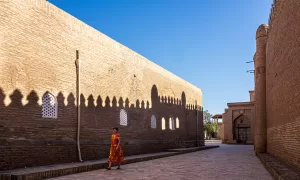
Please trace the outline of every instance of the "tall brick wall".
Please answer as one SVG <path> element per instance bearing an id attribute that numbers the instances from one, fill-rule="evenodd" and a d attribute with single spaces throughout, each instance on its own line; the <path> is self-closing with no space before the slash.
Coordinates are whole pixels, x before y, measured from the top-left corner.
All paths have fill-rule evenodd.
<path id="1" fill-rule="evenodd" d="M 77 129 L 76 80 L 76 50 L 79 50 L 80 66 L 81 138 L 81 148 L 83 160 L 99 159 L 107 157 L 110 140 L 111 128 L 115 126 L 119 127 L 126 155 L 161 151 L 168 148 L 192 146 L 196 144 L 197 124 L 196 107 L 200 109 L 198 115 L 199 125 L 198 129 L 199 143 L 203 145 L 202 96 L 201 90 L 155 64 L 124 46 L 92 28 L 47 2 L 42 0 L 5 0 L 0 2 L 0 130 L 0 169 L 6 169 L 77 161 L 76 135 Z M 57 119 L 42 118 L 42 97 L 47 92 L 53 94 L 58 102 Z M 128 126 L 120 126 L 120 109 L 126 110 L 128 121 Z M 179 118 L 179 127 L 174 130 L 169 130 L 169 121 L 170 117 Z M 151 129 L 151 118 L 153 114 L 156 119 L 157 129 Z M 162 130 L 161 118 L 166 118 L 166 130 Z"/>
<path id="2" fill-rule="evenodd" d="M 266 92 L 267 132 L 267 152 L 288 163 L 295 166 L 300 170 L 300 90 L 299 92 L 300 84 L 300 60 L 299 62 L 300 54 L 300 0 L 277 0 L 272 13 L 270 21 L 270 28 L 268 36 L 266 55 Z"/>

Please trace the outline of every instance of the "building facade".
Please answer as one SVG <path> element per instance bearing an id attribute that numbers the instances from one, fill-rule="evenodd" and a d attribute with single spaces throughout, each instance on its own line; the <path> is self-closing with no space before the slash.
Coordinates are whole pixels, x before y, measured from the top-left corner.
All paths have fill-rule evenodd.
<path id="1" fill-rule="evenodd" d="M 223 135 L 222 123 L 223 125 L 222 118 L 222 114 L 215 114 L 213 117 L 212 115 L 213 123 L 217 124 L 216 125 L 216 130 L 214 135 L 216 139 L 221 139 L 222 133 Z"/>
<path id="2" fill-rule="evenodd" d="M 171 73 L 117 42 L 80 21 L 46 1 L 42 0 L 11 0 L 0 2 L 0 36 L 1 40 L 0 49 L 0 170 L 98 159 L 107 158 L 112 127 L 119 127 L 122 139 L 125 155 L 158 152 L 170 148 L 204 145 L 203 128 L 202 91 L 198 88 Z"/>
<path id="3" fill-rule="evenodd" d="M 253 99 L 254 95 L 254 91 L 250 91 L 250 101 L 248 102 L 244 102 L 228 103 L 228 108 L 225 109 L 225 111 L 222 116 L 223 118 L 223 122 L 220 131 L 220 136 L 222 140 L 222 143 L 235 144 L 235 143 L 252 144 L 254 143 L 255 117 L 255 108 Z"/>

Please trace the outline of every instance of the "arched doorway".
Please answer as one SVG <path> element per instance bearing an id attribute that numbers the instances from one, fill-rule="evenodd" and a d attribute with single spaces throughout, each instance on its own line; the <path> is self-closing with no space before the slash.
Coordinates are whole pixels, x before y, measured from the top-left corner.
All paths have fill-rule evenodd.
<path id="1" fill-rule="evenodd" d="M 233 130 L 234 130 L 233 134 L 234 138 L 235 139 L 237 143 L 241 143 L 246 144 L 249 139 L 250 139 L 251 133 L 251 124 L 248 118 L 242 114 L 235 119 L 233 124 L 234 126 Z"/>

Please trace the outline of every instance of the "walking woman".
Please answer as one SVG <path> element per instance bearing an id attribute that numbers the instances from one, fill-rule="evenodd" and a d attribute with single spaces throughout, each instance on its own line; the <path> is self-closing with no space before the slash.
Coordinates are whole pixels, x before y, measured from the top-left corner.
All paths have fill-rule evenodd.
<path id="1" fill-rule="evenodd" d="M 118 128 L 114 127 L 116 128 L 113 128 L 113 133 L 111 139 L 110 153 L 109 156 L 108 161 L 109 167 L 108 165 L 107 170 L 111 170 L 112 163 L 118 163 L 118 165 L 117 169 L 120 169 L 120 163 L 124 161 L 124 157 L 123 152 L 120 141 L 120 134 L 118 132 Z"/>

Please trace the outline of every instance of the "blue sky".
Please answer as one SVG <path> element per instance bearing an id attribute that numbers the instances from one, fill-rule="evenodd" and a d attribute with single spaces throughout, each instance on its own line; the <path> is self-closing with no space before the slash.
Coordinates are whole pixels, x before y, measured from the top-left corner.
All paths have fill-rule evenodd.
<path id="1" fill-rule="evenodd" d="M 211 114 L 222 113 L 226 107 L 228 102 L 238 102 L 249 101 L 249 90 L 254 89 L 254 79 L 253 74 L 246 73 L 247 70 L 253 70 L 253 63 L 246 64 L 247 61 L 252 61 L 255 50 L 255 34 L 256 30 L 260 24 L 267 23 L 270 11 L 272 0 L 75 0 L 48 0 L 53 4 L 66 11 L 72 15 L 88 24 L 122 44 L 128 47 L 189 82 L 195 85 L 203 90 L 203 98 L 204 110 L 208 110 Z"/>

